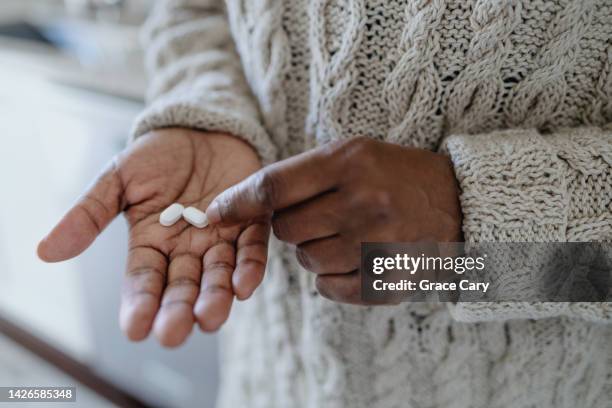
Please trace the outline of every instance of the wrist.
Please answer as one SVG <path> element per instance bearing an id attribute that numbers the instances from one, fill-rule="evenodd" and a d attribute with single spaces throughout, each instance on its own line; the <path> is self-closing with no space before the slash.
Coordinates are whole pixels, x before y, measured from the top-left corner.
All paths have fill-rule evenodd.
<path id="1" fill-rule="evenodd" d="M 440 176 L 439 182 L 433 183 L 434 187 L 434 197 L 433 201 L 438 214 L 435 217 L 441 225 L 443 229 L 442 240 L 449 242 L 463 242 L 463 236 L 462 225 L 463 217 L 460 200 L 460 188 L 451 158 L 445 154 L 435 153 L 439 160 L 436 162 L 440 165 L 433 170 Z"/>
<path id="2" fill-rule="evenodd" d="M 256 163 L 257 167 L 261 167 L 261 161 L 254 147 L 242 138 L 226 132 L 204 131 L 182 127 L 171 127 L 153 130 L 143 135 L 139 138 L 158 137 L 185 137 L 190 139 L 195 147 L 199 150 L 203 148 L 218 157 L 223 157 L 229 161 L 235 158 L 239 160 L 243 160 L 252 163 Z"/>

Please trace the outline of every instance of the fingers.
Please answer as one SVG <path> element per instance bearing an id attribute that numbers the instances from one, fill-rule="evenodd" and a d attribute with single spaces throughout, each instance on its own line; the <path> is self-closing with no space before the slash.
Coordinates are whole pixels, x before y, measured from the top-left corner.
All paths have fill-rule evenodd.
<path id="1" fill-rule="evenodd" d="M 253 219 L 279 209 L 285 208 L 334 188 L 337 182 L 338 165 L 330 153 L 330 148 L 324 147 L 309 151 L 266 167 L 255 173 L 246 179 L 217 196 L 207 210 L 207 217 L 211 224 L 222 222 L 230 224 Z"/>
<path id="2" fill-rule="evenodd" d="M 296 256 L 299 263 L 306 269 L 319 275 L 338 274 L 345 274 L 359 268 L 360 258 L 360 244 L 353 242 L 338 235 L 332 237 L 311 241 L 298 245 L 296 249 Z"/>
<path id="3" fill-rule="evenodd" d="M 147 337 L 151 329 L 156 314 L 159 308 L 162 292 L 166 282 L 167 261 L 165 256 L 157 250 L 151 247 L 134 247 L 129 250 L 126 274 L 124 280 L 120 312 L 120 325 L 122 330 L 130 340 L 139 341 Z"/>
<path id="4" fill-rule="evenodd" d="M 160 308 L 154 323 L 153 330 L 161 345 L 168 347 L 175 347 L 183 343 L 192 331 L 195 322 L 194 313 L 194 305 L 199 293 L 202 269 L 202 261 L 200 257 L 189 253 L 175 255 L 169 264 L 167 284 L 162 299 Z"/>
<path id="5" fill-rule="evenodd" d="M 257 287 L 261 284 L 264 276 L 267 260 L 269 233 L 270 235 L 270 226 L 269 222 L 262 222 L 250 225 L 238 236 L 236 259 L 236 268 L 232 276 L 232 285 L 237 298 L 241 300 L 249 298 Z"/>
<path id="6" fill-rule="evenodd" d="M 68 212 L 45 238 L 38 245 L 38 255 L 43 261 L 50 262 L 62 261 L 76 256 L 85 250 L 122 209 L 122 184 L 115 165 L 114 161 L 102 174 L 85 194 Z"/>
<path id="7" fill-rule="evenodd" d="M 202 279 L 200 292 L 195 305 L 194 312 L 198 323 L 201 329 L 208 332 L 217 330 L 228 318 L 233 300 L 232 281 L 232 274 L 235 268 L 236 259 L 234 246 L 228 242 L 223 241 L 211 247 L 205 254 Z"/>
<path id="8" fill-rule="evenodd" d="M 346 217 L 343 202 L 337 192 L 330 192 L 311 200 L 275 213 L 273 217 L 272 226 L 274 234 L 279 240 L 294 244 L 299 244 L 308 241 L 332 236 L 336 234 L 340 231 L 340 227 L 343 217 Z"/>

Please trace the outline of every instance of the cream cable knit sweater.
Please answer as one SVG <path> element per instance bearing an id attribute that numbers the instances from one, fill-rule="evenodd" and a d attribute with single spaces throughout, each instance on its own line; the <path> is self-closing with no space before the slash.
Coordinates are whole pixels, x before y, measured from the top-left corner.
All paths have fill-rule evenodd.
<path id="1" fill-rule="evenodd" d="M 292 155 L 329 140 L 365 136 L 428 149 L 444 148 L 451 155 L 460 184 L 465 236 L 468 241 L 612 241 L 612 2 L 606 0 L 230 0 L 162 0 L 148 22 L 148 66 L 152 74 L 149 106 L 136 123 L 135 136 L 166 125 L 232 132 L 252 143 L 266 162 Z M 311 275 L 302 271 L 282 245 L 274 241 L 267 278 L 252 300 L 236 306 L 224 335 L 222 407 L 575 407 L 612 407 L 612 308 L 610 304 L 506 304 L 473 303 L 456 306 L 423 303 L 371 308 L 340 305 L 321 298 L 314 289 Z"/>

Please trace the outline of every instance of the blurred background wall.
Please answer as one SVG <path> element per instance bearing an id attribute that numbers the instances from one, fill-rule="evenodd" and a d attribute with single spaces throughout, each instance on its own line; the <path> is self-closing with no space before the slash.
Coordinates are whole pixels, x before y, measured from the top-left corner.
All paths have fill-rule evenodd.
<path id="1" fill-rule="evenodd" d="M 145 405 L 165 407 L 210 407 L 214 405 L 218 380 L 216 338 L 195 331 L 186 345 L 176 350 L 164 350 L 151 339 L 139 344 L 129 343 L 120 333 L 117 322 L 120 284 L 126 255 L 126 227 L 123 218 L 117 219 L 85 254 L 73 261 L 51 265 L 42 264 L 35 256 L 36 244 L 110 158 L 124 146 L 133 119 L 142 107 L 146 79 L 142 67 L 142 52 L 138 40 L 138 29 L 151 4 L 150 0 L 1 0 L 0 5 L 0 222 L 0 324 L 0 382 L 0 386 L 78 385 L 79 406 Z M 76 371 L 89 370 L 94 382 L 100 380 L 103 388 L 109 386 L 135 399 L 109 401 L 65 374 L 57 364 L 36 356 L 36 348 L 49 346 L 77 365 Z M 28 348 L 24 346 L 21 336 L 32 336 Z"/>

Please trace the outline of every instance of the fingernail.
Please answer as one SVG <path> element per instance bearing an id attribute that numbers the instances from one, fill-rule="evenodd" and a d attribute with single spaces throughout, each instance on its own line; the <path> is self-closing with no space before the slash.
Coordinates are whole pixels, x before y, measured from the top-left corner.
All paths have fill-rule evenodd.
<path id="1" fill-rule="evenodd" d="M 43 261 L 46 261 L 47 259 L 44 246 L 46 241 L 47 237 L 46 237 L 39 241 L 39 242 L 36 249 L 36 253 L 39 259 Z"/>
<path id="2" fill-rule="evenodd" d="M 222 220 L 221 217 L 220 207 L 218 202 L 217 201 L 213 201 L 209 206 L 206 211 L 206 214 L 209 224 L 214 224 L 218 223 Z"/>

